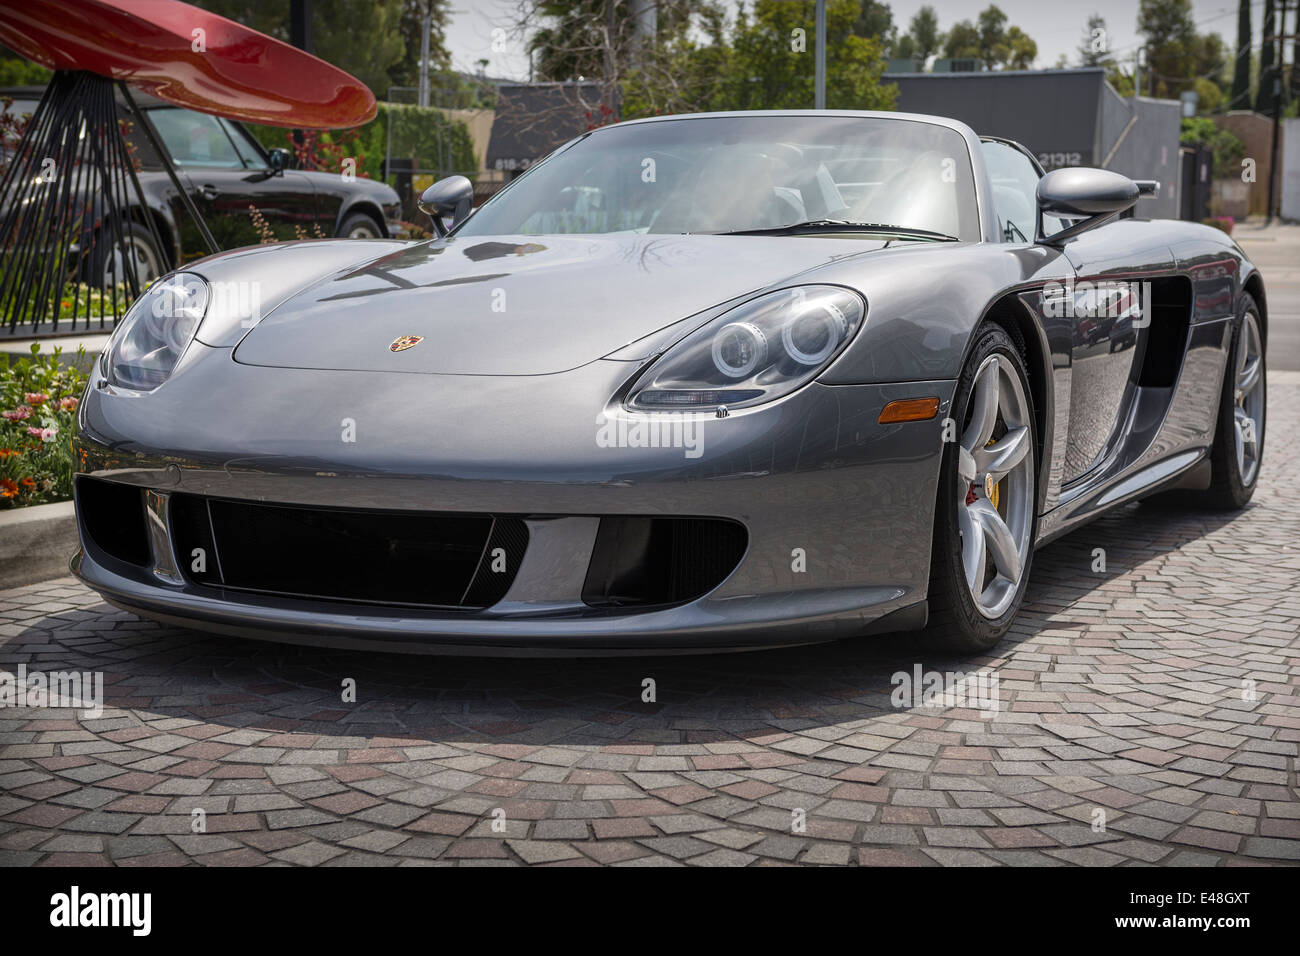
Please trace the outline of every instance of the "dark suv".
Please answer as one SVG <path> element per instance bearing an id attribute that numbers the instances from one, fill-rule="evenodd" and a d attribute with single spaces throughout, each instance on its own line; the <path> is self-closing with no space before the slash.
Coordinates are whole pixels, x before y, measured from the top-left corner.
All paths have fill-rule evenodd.
<path id="1" fill-rule="evenodd" d="M 385 238 L 397 235 L 400 201 L 396 190 L 381 182 L 334 173 L 288 169 L 288 150 L 266 150 L 240 122 L 178 107 L 138 92 L 132 96 L 171 158 L 181 180 L 222 250 L 257 244 L 270 236 L 280 240 L 330 237 Z M 137 208 L 122 249 L 99 251 L 85 266 L 88 275 L 110 281 L 121 272 L 120 256 L 130 255 L 144 279 L 150 279 L 188 261 L 209 253 L 154 150 L 138 126 L 140 120 L 119 103 L 131 149 L 139 161 L 138 177 L 151 216 L 165 247 L 158 250 Z M 0 98 L 13 98 L 8 111 L 17 116 L 34 112 L 44 89 L 40 87 L 0 87 Z M 6 162 L 14 143 L 4 143 L 2 160 Z"/>

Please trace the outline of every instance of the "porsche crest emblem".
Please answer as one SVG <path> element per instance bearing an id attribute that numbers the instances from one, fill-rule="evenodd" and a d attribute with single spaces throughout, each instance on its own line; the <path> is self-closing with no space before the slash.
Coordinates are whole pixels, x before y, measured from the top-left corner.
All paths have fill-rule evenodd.
<path id="1" fill-rule="evenodd" d="M 412 336 L 408 335 L 399 337 L 392 342 L 389 347 L 391 352 L 399 352 L 413 347 L 423 341 L 424 336 Z"/>

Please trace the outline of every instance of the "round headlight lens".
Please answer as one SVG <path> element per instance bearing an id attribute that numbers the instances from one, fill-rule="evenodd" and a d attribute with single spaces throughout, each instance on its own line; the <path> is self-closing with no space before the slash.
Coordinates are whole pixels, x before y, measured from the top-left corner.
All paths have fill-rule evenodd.
<path id="1" fill-rule="evenodd" d="M 816 366 L 828 358 L 844 339 L 848 329 L 848 320 L 843 310 L 830 300 L 822 300 L 813 304 L 805 311 L 792 317 L 782 328 L 782 342 L 788 354 L 803 366 Z"/>
<path id="2" fill-rule="evenodd" d="M 718 371 L 730 378 L 739 379 L 750 375 L 766 361 L 768 349 L 766 336 L 756 325 L 744 322 L 736 322 L 724 326 L 713 339 L 712 354 L 714 364 Z"/>
<path id="3" fill-rule="evenodd" d="M 168 378 L 196 333 L 208 304 L 209 288 L 204 278 L 192 273 L 179 273 L 155 283 L 129 310 L 106 355 L 106 371 L 109 381 L 114 384 L 141 391 L 156 389 Z"/>

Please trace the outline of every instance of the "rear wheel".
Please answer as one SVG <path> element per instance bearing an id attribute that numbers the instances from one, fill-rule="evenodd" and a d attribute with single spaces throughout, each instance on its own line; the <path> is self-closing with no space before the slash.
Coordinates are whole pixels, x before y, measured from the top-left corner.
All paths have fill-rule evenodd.
<path id="1" fill-rule="evenodd" d="M 1249 294 L 1244 294 L 1241 318 L 1234 333 L 1222 390 L 1215 440 L 1210 452 L 1211 482 L 1209 489 L 1186 496 L 1189 503 L 1216 510 L 1233 510 L 1242 508 L 1252 497 L 1257 483 L 1263 455 L 1266 407 L 1266 377 L 1264 344 L 1257 305 Z"/>
<path id="2" fill-rule="evenodd" d="M 1023 600 L 1031 560 L 1036 518 L 1037 443 L 1034 428 L 1034 411 L 1024 361 L 1006 331 L 991 322 L 981 327 L 956 389 L 952 418 L 960 430 L 943 455 L 936 509 L 929 596 L 930 620 L 925 637 L 929 645 L 968 653 L 992 648 L 1007 632 Z"/>

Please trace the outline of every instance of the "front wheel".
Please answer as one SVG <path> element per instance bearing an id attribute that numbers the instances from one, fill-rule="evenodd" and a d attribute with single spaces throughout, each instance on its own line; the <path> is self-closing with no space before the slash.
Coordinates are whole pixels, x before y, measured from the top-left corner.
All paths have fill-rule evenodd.
<path id="1" fill-rule="evenodd" d="M 930 611 L 927 642 L 948 651 L 975 652 L 991 649 L 1006 633 L 1023 601 L 1032 555 L 1036 518 L 1037 443 L 1034 426 L 1035 416 L 1024 360 L 1004 329 L 989 322 L 980 328 L 953 398 L 952 421 L 961 428 L 943 455 L 936 508 L 929 597 Z"/>
<path id="2" fill-rule="evenodd" d="M 357 212 L 349 215 L 343 222 L 339 230 L 339 237 L 354 239 L 377 239 L 383 237 L 378 224 L 372 217 L 363 212 Z"/>

